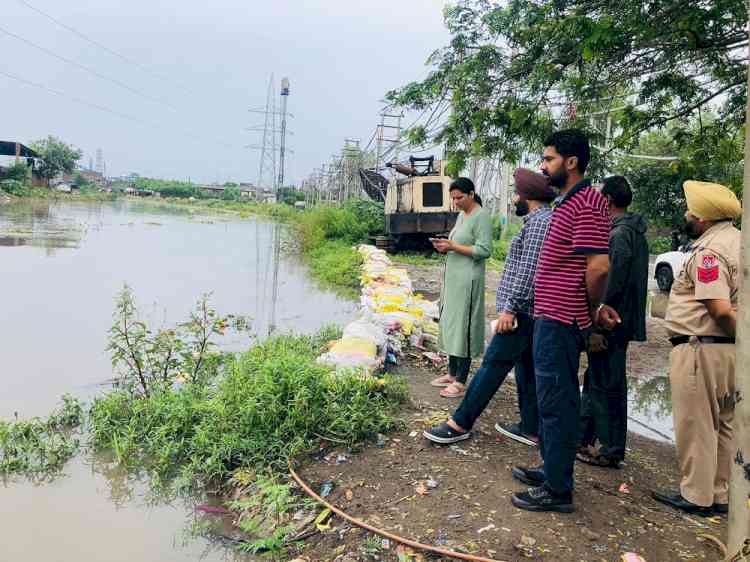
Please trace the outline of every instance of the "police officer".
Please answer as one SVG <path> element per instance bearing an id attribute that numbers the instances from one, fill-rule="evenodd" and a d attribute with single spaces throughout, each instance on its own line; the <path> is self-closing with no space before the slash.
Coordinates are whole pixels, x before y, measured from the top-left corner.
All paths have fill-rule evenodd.
<path id="1" fill-rule="evenodd" d="M 740 232 L 731 222 L 741 215 L 741 206 L 734 193 L 722 185 L 688 180 L 683 186 L 687 203 L 685 232 L 693 240 L 691 253 L 671 290 L 666 316 L 666 325 L 673 348 L 670 355 L 670 380 L 678 460 L 681 473 L 680 489 L 676 492 L 652 492 L 655 499 L 679 510 L 705 516 L 727 512 L 731 454 L 734 449 L 732 424 L 735 392 L 735 333 L 739 278 Z"/>

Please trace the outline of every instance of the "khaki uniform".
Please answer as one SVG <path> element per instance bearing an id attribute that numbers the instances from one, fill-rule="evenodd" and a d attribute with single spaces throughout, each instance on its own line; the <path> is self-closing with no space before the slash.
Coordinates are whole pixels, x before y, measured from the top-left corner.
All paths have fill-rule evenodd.
<path id="1" fill-rule="evenodd" d="M 703 343 L 693 336 L 688 343 L 673 347 L 670 356 L 670 377 L 678 459 L 682 477 L 680 490 L 683 497 L 694 504 L 707 507 L 715 503 L 728 504 L 728 485 L 733 447 L 732 423 L 734 411 L 735 375 L 735 344 Z M 672 287 L 666 315 L 666 328 L 671 335 L 729 337 L 711 317 L 702 301 L 710 299 L 728 299 L 736 311 L 739 285 L 740 232 L 729 222 L 722 222 L 711 227 L 694 243 L 692 252 Z"/>

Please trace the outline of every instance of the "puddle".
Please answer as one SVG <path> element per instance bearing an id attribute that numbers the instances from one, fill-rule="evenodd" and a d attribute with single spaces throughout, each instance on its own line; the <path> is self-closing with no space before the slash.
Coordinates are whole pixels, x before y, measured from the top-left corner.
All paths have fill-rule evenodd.
<path id="1" fill-rule="evenodd" d="M 68 392 L 86 400 L 105 390 L 112 376 L 110 360 L 105 351 L 116 296 L 125 282 L 131 287 L 142 311 L 154 322 L 170 324 L 184 320 L 202 293 L 212 292 L 211 303 L 219 313 L 247 316 L 256 335 L 265 336 L 270 330 L 312 333 L 325 323 L 344 324 L 355 315 L 356 304 L 315 286 L 302 265 L 278 251 L 282 230 L 273 223 L 224 217 L 216 219 L 178 210 L 131 205 L 127 200 L 108 203 L 49 203 L 0 205 L 0 294 L 4 300 L 0 339 L 3 344 L 4 387 L 0 399 L 0 417 L 9 418 L 18 412 L 19 417 L 44 416 L 56 406 L 61 395 Z M 151 501 L 143 482 L 133 482 L 101 459 L 91 459 L 84 453 L 66 466 L 65 476 L 42 486 L 23 481 L 7 483 L 1 491 L 0 524 L 4 530 L 0 560 L 51 560 L 147 562 L 218 561 L 251 560 L 226 547 L 186 533 L 196 521 L 191 500 Z M 238 333 L 221 343 L 224 348 L 239 350 L 250 346 L 249 335 Z"/>

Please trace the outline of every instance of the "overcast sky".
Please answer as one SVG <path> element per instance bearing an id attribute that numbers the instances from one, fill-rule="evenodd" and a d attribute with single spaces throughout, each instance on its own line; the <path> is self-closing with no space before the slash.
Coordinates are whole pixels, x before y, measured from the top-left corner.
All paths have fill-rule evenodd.
<path id="1" fill-rule="evenodd" d="M 109 176 L 135 172 L 145 176 L 203 181 L 256 181 L 259 153 L 243 147 L 260 142 L 260 135 L 243 129 L 262 123 L 262 115 L 249 114 L 247 108 L 264 105 L 270 74 L 289 77 L 291 85 L 289 128 L 295 133 L 287 141 L 296 154 L 290 156 L 287 177 L 296 183 L 340 149 L 345 137 L 361 138 L 364 145 L 374 132 L 384 92 L 426 75 L 426 57 L 449 40 L 442 19 L 443 0 L 212 0 L 102 0 L 3 0 L 0 21 L 0 140 L 18 140 L 24 143 L 53 134 L 85 151 L 84 164 L 102 147 Z M 28 3 L 141 66 L 130 64 L 80 38 L 24 5 Z M 118 86 L 37 49 L 6 32 L 11 33 L 123 84 Z M 72 97 L 130 117 L 124 118 L 71 101 Z M 3 73 L 61 92 L 65 97 L 19 82 Z"/>

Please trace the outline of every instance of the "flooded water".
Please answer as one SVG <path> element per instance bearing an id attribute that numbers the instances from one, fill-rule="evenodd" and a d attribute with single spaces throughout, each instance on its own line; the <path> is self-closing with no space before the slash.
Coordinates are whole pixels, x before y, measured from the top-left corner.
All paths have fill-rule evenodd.
<path id="1" fill-rule="evenodd" d="M 278 250 L 281 228 L 269 222 L 208 216 L 125 201 L 100 204 L 54 203 L 0 205 L 0 296 L 3 310 L 0 332 L 4 375 L 0 407 L 1 417 L 46 415 L 66 392 L 88 399 L 105 389 L 104 383 L 111 378 L 111 364 L 105 349 L 116 295 L 127 282 L 146 316 L 157 323 L 172 323 L 184 320 L 202 293 L 213 292 L 211 302 L 220 314 L 249 315 L 254 333 L 264 337 L 271 329 L 311 333 L 327 322 L 344 323 L 354 315 L 355 305 L 319 288 L 307 278 L 304 267 Z M 66 475 L 49 484 L 35 485 L 20 479 L 0 489 L 0 525 L 3 529 L 0 560 L 99 561 L 160 562 L 244 560 L 233 552 L 184 535 L 193 518 L 193 507 L 179 502 L 148 502 L 145 484 L 131 481 L 103 460 L 84 453 L 65 468 Z M 240 349 L 251 344 L 247 334 L 222 342 L 225 347 Z"/>
<path id="2" fill-rule="evenodd" d="M 629 377 L 628 382 L 628 412 L 629 416 L 628 429 L 634 432 L 659 441 L 674 442 L 674 428 L 672 414 L 671 391 L 668 377 L 663 375 L 656 375 L 649 377 Z"/>

